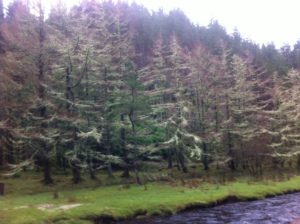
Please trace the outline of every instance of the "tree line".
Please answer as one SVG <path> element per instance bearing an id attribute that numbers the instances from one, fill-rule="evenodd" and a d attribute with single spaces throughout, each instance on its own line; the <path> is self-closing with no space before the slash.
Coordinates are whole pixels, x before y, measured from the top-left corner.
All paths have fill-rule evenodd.
<path id="1" fill-rule="evenodd" d="M 81 182 L 81 174 L 84 170 L 95 180 L 98 170 L 106 170 L 108 176 L 112 177 L 115 170 L 121 170 L 124 178 L 134 175 L 137 183 L 141 184 L 140 172 L 145 162 L 164 163 L 167 169 L 175 167 L 182 172 L 189 172 L 189 164 L 202 164 L 204 171 L 212 166 L 233 171 L 239 169 L 247 170 L 253 175 L 261 175 L 266 167 L 294 166 L 300 167 L 298 124 L 300 120 L 298 104 L 299 98 L 299 57 L 297 43 L 292 49 L 288 45 L 278 50 L 272 44 L 260 47 L 256 44 L 241 38 L 238 32 L 230 36 L 216 20 L 206 27 L 195 26 L 179 9 L 167 14 L 161 11 L 151 13 L 141 5 L 109 1 L 85 1 L 69 10 L 60 1 L 52 8 L 47 18 L 41 0 L 30 6 L 29 1 L 15 0 L 9 6 L 4 16 L 3 2 L 0 1 L 0 146 L 0 167 L 6 176 L 10 176 L 30 166 L 43 171 L 44 184 L 53 184 L 52 170 L 57 169 L 64 171 L 71 170 L 73 183 Z"/>

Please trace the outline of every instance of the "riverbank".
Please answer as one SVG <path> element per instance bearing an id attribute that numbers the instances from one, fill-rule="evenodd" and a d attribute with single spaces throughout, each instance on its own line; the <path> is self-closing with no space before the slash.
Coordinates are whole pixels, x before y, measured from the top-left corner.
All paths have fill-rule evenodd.
<path id="1" fill-rule="evenodd" d="M 140 218 L 149 216 L 171 214 L 194 207 L 202 207 L 211 206 L 231 201 L 236 201 L 260 199 L 270 196 L 293 192 L 300 191 L 300 176 L 295 176 L 287 180 L 278 182 L 266 180 L 262 181 L 248 181 L 244 179 L 239 179 L 220 184 L 218 183 L 208 183 L 204 182 L 200 179 L 194 179 L 182 180 L 178 182 L 160 182 L 148 184 L 144 186 L 121 184 L 123 185 L 105 186 L 100 187 L 94 183 L 86 181 L 84 185 L 59 187 L 55 186 L 46 187 L 46 192 L 39 192 L 38 188 L 34 187 L 32 182 L 21 179 L 9 180 L 7 185 L 10 189 L 15 188 L 16 192 L 10 192 L 4 197 L 0 199 L 0 223 L 6 224 L 49 223 L 82 223 L 100 223 L 103 221 L 127 219 L 136 217 Z"/>

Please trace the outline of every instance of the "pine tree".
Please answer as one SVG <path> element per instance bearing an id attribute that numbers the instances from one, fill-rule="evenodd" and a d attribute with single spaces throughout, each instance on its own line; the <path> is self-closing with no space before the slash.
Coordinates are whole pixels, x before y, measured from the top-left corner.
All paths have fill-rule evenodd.
<path id="1" fill-rule="evenodd" d="M 299 100 L 300 100 L 298 92 L 299 92 L 299 73 L 294 70 L 290 70 L 287 76 L 281 78 L 277 78 L 276 82 L 277 84 L 275 89 L 276 91 L 276 97 L 277 107 L 272 111 L 268 114 L 272 115 L 272 133 L 274 137 L 274 141 L 271 145 L 274 151 L 272 156 L 275 168 L 276 168 L 278 163 L 283 164 L 285 161 L 290 160 L 294 157 L 297 157 L 297 162 L 298 168 L 300 159 L 298 146 L 300 142 L 299 129 Z"/>
<path id="2" fill-rule="evenodd" d="M 217 152 L 218 147 L 217 142 L 220 142 L 221 118 L 221 108 L 222 93 L 220 89 L 221 77 L 218 71 L 218 66 L 217 60 L 200 46 L 194 52 L 192 64 L 193 71 L 192 72 L 192 78 L 189 84 L 192 88 L 190 91 L 193 104 L 192 110 L 193 112 L 191 116 L 193 120 L 193 124 L 192 129 L 202 138 L 202 162 L 205 170 L 208 170 L 209 166 L 209 161 L 211 161 L 214 153 L 218 164 L 219 156 Z M 213 148 L 216 150 L 213 152 Z"/>
<path id="3" fill-rule="evenodd" d="M 129 176 L 129 166 L 132 166 L 135 174 L 137 184 L 142 184 L 139 174 L 139 169 L 138 164 L 141 154 L 143 153 L 140 148 L 138 140 L 140 139 L 140 135 L 144 133 L 143 128 L 144 119 L 147 118 L 147 113 L 150 113 L 150 109 L 148 106 L 147 99 L 143 92 L 143 87 L 140 82 L 138 78 L 138 74 L 132 62 L 129 60 L 125 65 L 125 69 L 124 74 L 125 84 L 124 88 L 119 91 L 118 97 L 115 98 L 113 102 L 114 106 L 112 107 L 114 115 L 119 113 L 122 115 L 121 124 L 121 135 L 126 135 L 126 138 L 122 136 L 120 140 L 122 144 L 120 146 L 125 147 L 126 153 L 123 154 L 123 159 L 126 164 L 125 170 L 125 174 Z"/>
<path id="4" fill-rule="evenodd" d="M 168 146 L 174 151 L 172 153 L 168 153 L 174 155 L 177 162 L 177 167 L 184 172 L 188 172 L 186 162 L 191 158 L 195 158 L 199 157 L 201 151 L 198 145 L 201 141 L 199 137 L 191 133 L 188 128 L 189 124 L 189 110 L 190 104 L 187 99 L 186 92 L 187 94 L 187 85 L 191 71 L 189 67 L 189 55 L 185 53 L 180 46 L 176 37 L 172 35 L 169 45 L 169 53 L 167 53 L 165 57 L 167 69 L 166 76 L 167 83 L 173 87 L 170 89 L 171 97 L 171 105 L 166 123 L 167 140 L 163 145 Z"/>

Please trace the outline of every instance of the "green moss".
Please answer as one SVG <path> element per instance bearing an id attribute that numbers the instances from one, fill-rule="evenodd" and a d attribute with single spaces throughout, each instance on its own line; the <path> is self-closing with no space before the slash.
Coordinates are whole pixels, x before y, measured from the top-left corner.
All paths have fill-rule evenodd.
<path id="1" fill-rule="evenodd" d="M 180 186 L 171 186 L 168 184 L 151 184 L 147 185 L 147 190 L 142 186 L 138 186 L 134 185 L 129 188 L 124 188 L 120 186 L 116 186 L 93 188 L 68 190 L 59 192 L 59 199 L 53 199 L 53 192 L 38 193 L 30 195 L 14 194 L 9 194 L 0 200 L 0 223 L 41 223 L 45 221 L 49 223 L 86 223 L 88 219 L 103 216 L 109 216 L 117 218 L 124 218 L 134 216 L 138 214 L 143 215 L 153 215 L 169 213 L 174 213 L 190 206 L 201 205 L 203 206 L 216 204 L 221 201 L 230 196 L 234 196 L 241 200 L 256 199 L 260 199 L 266 196 L 275 195 L 293 191 L 300 190 L 300 177 L 294 177 L 289 180 L 282 182 L 255 182 L 251 183 L 244 181 L 236 181 L 222 186 L 214 184 L 202 184 L 195 188 L 191 188 Z M 69 210 L 61 211 L 42 211 L 36 208 L 38 205 L 45 204 L 63 205 L 75 203 L 83 204 L 80 206 Z"/>

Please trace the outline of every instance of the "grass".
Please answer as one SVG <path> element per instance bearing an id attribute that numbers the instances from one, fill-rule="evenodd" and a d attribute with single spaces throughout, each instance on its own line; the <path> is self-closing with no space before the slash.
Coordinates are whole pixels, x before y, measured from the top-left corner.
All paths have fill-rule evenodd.
<path id="1" fill-rule="evenodd" d="M 300 190 L 300 176 L 295 176 L 283 181 L 272 181 L 268 180 L 252 181 L 246 178 L 239 178 L 232 181 L 220 184 L 213 181 L 209 183 L 200 179 L 187 179 L 183 181 L 175 182 L 163 182 L 147 184 L 147 189 L 143 186 L 131 185 L 121 185 L 116 181 L 117 185 L 109 186 L 100 186 L 99 181 L 91 181 L 86 178 L 86 181 L 77 186 L 73 186 L 62 176 L 56 176 L 57 183 L 55 186 L 43 187 L 40 182 L 39 174 L 28 173 L 19 178 L 0 180 L 5 182 L 8 189 L 6 196 L 0 199 L 0 223 L 4 224 L 63 223 L 76 223 L 80 224 L 92 223 L 92 220 L 102 216 L 114 217 L 116 219 L 129 218 L 138 215 L 142 215 L 149 216 L 154 215 L 175 213 L 192 206 L 210 206 L 221 202 L 228 198 L 233 197 L 240 200 L 259 199 L 269 196 Z M 81 204 L 81 206 L 69 210 L 49 211 L 41 211 L 36 207 L 42 204 L 64 205 L 71 204 Z M 59 195 L 58 199 L 54 199 L 53 194 L 54 191 L 58 191 Z"/>

